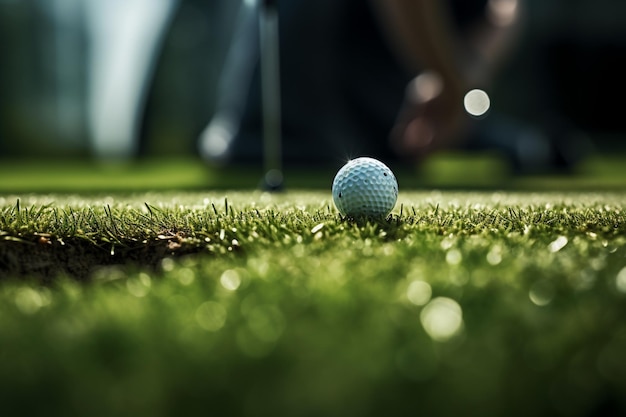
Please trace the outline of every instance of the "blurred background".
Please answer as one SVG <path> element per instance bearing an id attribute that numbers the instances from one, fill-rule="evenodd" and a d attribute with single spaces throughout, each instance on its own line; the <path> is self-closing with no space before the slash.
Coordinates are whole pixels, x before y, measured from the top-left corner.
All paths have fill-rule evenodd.
<path id="1" fill-rule="evenodd" d="M 219 77 L 232 37 L 240 1 L 230 0 L 0 0 L 0 35 L 3 44 L 0 54 L 0 159 L 51 157 L 90 157 L 179 156 L 196 155 L 198 137 L 215 112 Z M 529 0 L 527 26 L 519 46 L 500 75 L 491 96 L 498 109 L 530 124 L 546 125 L 546 113 L 557 114 L 593 141 L 599 151 L 626 150 L 622 100 L 626 95 L 626 4 L 623 0 Z"/>

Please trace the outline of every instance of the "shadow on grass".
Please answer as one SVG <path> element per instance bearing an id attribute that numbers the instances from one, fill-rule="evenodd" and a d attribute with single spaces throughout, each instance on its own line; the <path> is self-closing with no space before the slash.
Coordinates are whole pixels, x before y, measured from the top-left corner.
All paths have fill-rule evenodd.
<path id="1" fill-rule="evenodd" d="M 83 282 L 88 282 L 92 280 L 94 272 L 103 267 L 115 266 L 134 267 L 138 269 L 157 270 L 165 257 L 190 255 L 201 252 L 205 248 L 194 245 L 181 245 L 179 239 L 164 239 L 147 243 L 122 246 L 115 246 L 105 242 L 94 244 L 84 239 L 76 238 L 66 238 L 62 240 L 50 240 L 36 236 L 31 240 L 20 239 L 0 240 L 0 271 L 6 276 L 19 279 L 23 278 L 32 279 L 47 284 L 52 283 L 57 277 L 66 277 Z"/>

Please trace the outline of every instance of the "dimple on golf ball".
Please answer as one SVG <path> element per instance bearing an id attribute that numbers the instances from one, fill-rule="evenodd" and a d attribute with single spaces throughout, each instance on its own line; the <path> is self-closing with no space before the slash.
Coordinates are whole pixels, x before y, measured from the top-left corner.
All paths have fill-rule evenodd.
<path id="1" fill-rule="evenodd" d="M 367 157 L 360 157 L 350 161 L 339 170 L 334 179 L 332 187 L 333 200 L 339 212 L 345 216 L 356 218 L 360 217 L 381 218 L 387 216 L 395 206 L 398 194 L 398 186 L 396 178 L 390 169 L 383 163 L 375 159 Z"/>

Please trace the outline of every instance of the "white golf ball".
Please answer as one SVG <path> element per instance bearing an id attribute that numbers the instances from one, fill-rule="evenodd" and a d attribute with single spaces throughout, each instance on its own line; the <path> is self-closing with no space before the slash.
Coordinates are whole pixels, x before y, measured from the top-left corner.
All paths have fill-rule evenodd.
<path id="1" fill-rule="evenodd" d="M 346 216 L 355 218 L 360 217 L 381 218 L 387 216 L 395 206 L 398 194 L 398 186 L 396 178 L 390 169 L 383 163 L 375 159 L 367 157 L 361 157 L 350 161 L 339 170 L 334 179 L 332 187 L 333 200 L 339 212 Z"/>

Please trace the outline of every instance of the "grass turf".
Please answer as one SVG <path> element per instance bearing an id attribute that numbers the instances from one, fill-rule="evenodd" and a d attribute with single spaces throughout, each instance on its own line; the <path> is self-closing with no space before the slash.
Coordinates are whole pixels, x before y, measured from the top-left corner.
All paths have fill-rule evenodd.
<path id="1" fill-rule="evenodd" d="M 290 192 L 278 195 L 240 191 L 205 193 L 164 192 L 106 197 L 77 195 L 5 195 L 0 198 L 0 403 L 4 415 L 206 415 L 373 416 L 386 415 L 575 416 L 618 415 L 626 410 L 626 245 L 626 197 L 620 192 L 577 193 L 453 192 L 402 192 L 393 216 L 382 222 L 351 223 L 337 216 L 328 191 Z"/>
<path id="2" fill-rule="evenodd" d="M 80 160 L 61 161 L 49 160 L 36 161 L 0 160 L 0 193 L 52 192 L 79 193 L 125 193 L 149 190 L 162 191 L 179 191 L 250 189 L 257 187 L 263 172 L 259 167 L 227 167 L 220 169 L 209 169 L 200 160 L 191 158 L 173 159 L 169 158 L 119 162 Z M 528 176 L 513 176 L 504 160 L 497 155 L 487 153 L 465 154 L 450 153 L 433 156 L 417 169 L 404 165 L 392 166 L 402 189 L 416 188 L 427 189 L 462 189 L 547 191 L 562 190 L 581 191 L 614 190 L 626 190 L 623 155 L 618 154 L 591 156 L 573 169 L 572 175 L 560 175 L 548 174 Z M 333 176 L 343 162 L 338 160 L 336 166 L 321 168 L 287 168 L 285 174 L 287 188 L 328 190 Z"/>

